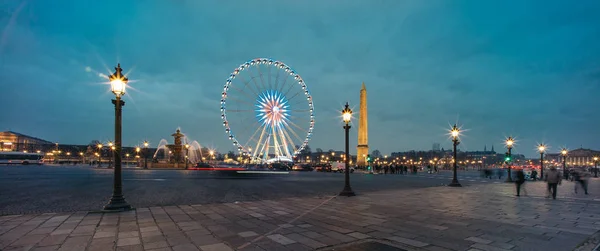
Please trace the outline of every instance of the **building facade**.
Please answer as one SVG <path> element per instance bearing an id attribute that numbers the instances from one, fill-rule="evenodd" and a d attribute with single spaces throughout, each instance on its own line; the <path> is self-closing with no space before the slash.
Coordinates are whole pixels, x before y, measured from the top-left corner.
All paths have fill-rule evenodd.
<path id="1" fill-rule="evenodd" d="M 0 132 L 0 150 L 3 151 L 31 151 L 29 152 L 40 151 L 54 145 L 54 143 L 49 141 L 30 136 L 15 132 L 11 131 Z"/>
<path id="2" fill-rule="evenodd" d="M 600 157 L 600 151 L 589 149 L 579 148 L 572 150 L 568 151 L 568 153 L 566 157 L 565 162 L 567 166 L 589 166 L 594 165 L 593 157 Z M 545 160 L 556 163 L 561 166 L 563 161 L 563 156 L 559 153 L 548 153 L 545 156 Z"/>

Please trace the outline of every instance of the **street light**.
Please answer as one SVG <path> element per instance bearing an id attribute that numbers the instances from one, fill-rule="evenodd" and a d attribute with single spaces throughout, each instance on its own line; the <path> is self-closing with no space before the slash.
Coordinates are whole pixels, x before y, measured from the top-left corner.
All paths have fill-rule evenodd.
<path id="1" fill-rule="evenodd" d="M 453 167 L 453 179 L 449 185 L 447 186 L 454 187 L 461 187 L 461 185 L 458 180 L 457 177 L 457 147 L 460 143 L 459 137 L 460 135 L 460 128 L 458 128 L 456 124 L 451 128 L 450 133 L 452 138 L 453 146 L 453 154 L 454 158 Z"/>
<path id="2" fill-rule="evenodd" d="M 186 151 L 185 162 L 186 162 L 185 165 L 185 169 L 188 169 L 188 163 L 189 149 L 190 145 L 189 144 L 185 144 Z"/>
<path id="3" fill-rule="evenodd" d="M 512 149 L 515 142 L 516 141 L 510 136 L 506 139 L 505 144 L 508 150 L 507 154 L 507 158 L 505 160 L 508 166 L 508 170 L 506 182 L 513 182 L 511 174 L 511 169 L 512 153 Z"/>
<path id="4" fill-rule="evenodd" d="M 104 206 L 104 210 L 109 211 L 125 211 L 133 208 L 126 202 L 122 192 L 121 153 L 122 141 L 121 143 L 122 134 L 121 136 L 122 126 L 122 108 L 125 104 L 125 102 L 121 100 L 121 96 L 125 94 L 126 85 L 128 81 L 127 77 L 122 74 L 122 70 L 119 63 L 115 68 L 115 72 L 109 78 L 111 85 L 111 89 L 116 98 L 111 101 L 115 107 L 115 137 L 114 172 L 114 182 L 112 198 L 110 200 L 107 205 Z"/>
<path id="5" fill-rule="evenodd" d="M 98 167 L 101 167 L 101 158 L 102 152 L 101 152 L 103 145 L 99 143 L 98 145 L 97 143 L 98 153 Z"/>
<path id="6" fill-rule="evenodd" d="M 212 150 L 210 150 L 209 153 L 211 157 L 211 159 L 214 159 L 214 151 Z M 210 164 L 210 160 L 209 158 L 209 162 Z"/>
<path id="7" fill-rule="evenodd" d="M 568 150 L 565 148 L 564 147 L 561 151 L 561 155 L 563 156 L 563 177 L 566 179 L 568 179 L 568 174 L 566 168 L 567 170 L 566 165 L 566 158 L 568 154 Z"/>
<path id="8" fill-rule="evenodd" d="M 349 107 L 348 101 L 342 111 L 342 117 L 345 124 L 343 127 L 345 130 L 345 154 L 349 157 L 349 130 L 351 127 L 349 124 L 351 120 L 352 116 L 352 111 Z M 349 158 L 345 158 L 345 185 L 343 191 L 338 195 L 343 196 L 353 196 L 357 195 L 352 191 L 350 184 L 350 178 Z"/>
<path id="9" fill-rule="evenodd" d="M 139 159 L 139 154 L 141 150 L 141 148 L 140 147 L 136 147 L 135 149 L 136 153 L 136 167 L 137 165 L 139 168 L 140 163 L 138 158 L 137 160 L 138 157 Z"/>
<path id="10" fill-rule="evenodd" d="M 538 150 L 540 154 L 540 175 L 541 179 L 543 179 L 544 171 L 544 167 L 543 163 L 544 159 L 544 154 L 547 148 L 545 144 L 544 145 L 543 143 L 538 145 Z"/>
<path id="11" fill-rule="evenodd" d="M 145 169 L 149 168 L 147 166 L 147 156 L 148 148 L 149 144 L 148 141 L 144 141 L 143 146 L 144 144 L 144 169 Z"/>
<path id="12" fill-rule="evenodd" d="M 114 156 L 114 152 L 115 146 L 114 148 L 113 142 L 109 141 L 107 145 L 108 145 L 109 151 L 109 163 L 108 168 L 112 168 L 113 163 L 112 159 Z"/>
<path id="13" fill-rule="evenodd" d="M 594 163 L 594 177 L 597 178 L 598 176 L 598 169 L 597 165 L 599 160 L 599 157 L 595 156 L 593 157 Z"/>

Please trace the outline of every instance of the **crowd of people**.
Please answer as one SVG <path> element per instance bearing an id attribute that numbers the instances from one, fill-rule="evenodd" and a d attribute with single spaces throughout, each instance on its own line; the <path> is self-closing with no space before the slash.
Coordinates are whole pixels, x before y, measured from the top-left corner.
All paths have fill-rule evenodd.
<path id="1" fill-rule="evenodd" d="M 555 167 L 551 167 L 544 172 L 544 177 L 540 177 L 547 183 L 547 193 L 546 197 L 549 198 L 550 196 L 554 199 L 556 199 L 558 186 L 562 185 L 563 176 L 559 170 Z M 580 188 L 583 189 L 584 194 L 587 195 L 588 193 L 588 182 L 591 175 L 590 173 L 584 170 L 577 169 L 573 169 L 567 174 L 570 174 L 571 178 L 574 182 L 574 193 L 577 194 Z M 527 193 L 524 185 L 527 180 L 537 181 L 537 170 L 532 170 L 531 174 L 528 178 L 523 169 L 517 168 L 515 171 L 514 180 L 516 187 L 516 196 L 520 196 L 522 189 L 525 194 Z M 563 178 L 569 178 L 567 176 Z"/>

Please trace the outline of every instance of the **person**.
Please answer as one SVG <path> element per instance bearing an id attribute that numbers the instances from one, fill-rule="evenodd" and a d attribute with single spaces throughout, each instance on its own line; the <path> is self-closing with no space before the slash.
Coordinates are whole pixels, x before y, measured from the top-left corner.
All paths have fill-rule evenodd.
<path id="1" fill-rule="evenodd" d="M 534 170 L 532 170 L 531 175 L 531 179 L 534 181 L 538 180 L 537 179 L 537 172 L 534 168 Z"/>
<path id="2" fill-rule="evenodd" d="M 557 188 L 561 183 L 562 182 L 561 175 L 556 168 L 557 167 L 551 167 L 546 174 L 545 177 L 547 184 L 548 193 L 551 194 L 553 199 L 556 199 L 557 192 Z"/>
<path id="3" fill-rule="evenodd" d="M 525 194 L 527 193 L 523 185 L 524 185 L 525 181 L 525 175 L 523 170 L 522 169 L 518 169 L 515 174 L 516 178 L 515 182 L 516 188 L 516 192 L 517 192 L 516 196 L 520 197 L 520 191 L 523 187 Z"/>
<path id="4" fill-rule="evenodd" d="M 503 168 L 501 168 L 497 170 L 498 179 L 502 179 L 504 172 L 502 169 Z"/>
<path id="5" fill-rule="evenodd" d="M 572 173 L 573 180 L 575 181 L 574 191 L 577 195 L 578 191 L 578 187 L 581 186 L 583 189 L 586 195 L 588 194 L 588 189 L 587 183 L 589 179 L 589 174 L 590 173 L 579 170 L 577 170 Z"/>

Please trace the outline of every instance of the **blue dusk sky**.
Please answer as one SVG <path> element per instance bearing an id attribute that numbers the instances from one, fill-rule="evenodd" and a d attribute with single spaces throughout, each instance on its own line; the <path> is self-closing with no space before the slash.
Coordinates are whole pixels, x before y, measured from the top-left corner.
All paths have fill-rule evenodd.
<path id="1" fill-rule="evenodd" d="M 504 138 L 512 134 L 518 141 L 514 151 L 534 158 L 536 142 L 546 142 L 554 153 L 561 147 L 600 149 L 600 41 L 600 1 L 507 0 L 389 0 L 215 1 L 203 0 L 4 0 L 0 5 L 0 89 L 3 111 L 0 117 L 0 130 L 10 130 L 65 144 L 86 144 L 95 139 L 107 141 L 113 138 L 114 108 L 109 99 L 114 97 L 101 75 L 111 74 L 119 61 L 131 80 L 123 113 L 123 145 L 135 145 L 146 139 L 156 144 L 179 127 L 192 139 L 223 152 L 234 149 L 223 130 L 219 107 L 221 93 L 226 79 L 235 68 L 250 59 L 264 57 L 282 61 L 298 72 L 307 84 L 314 101 L 315 113 L 314 133 L 309 145 L 313 148 L 342 150 L 344 145 L 340 111 L 347 100 L 358 114 L 360 84 L 365 81 L 368 91 L 369 126 L 369 146 L 384 153 L 416 149 L 430 150 L 434 142 L 447 149 L 452 145 L 445 132 L 456 121 L 466 129 L 460 146 L 462 150 L 481 150 L 492 145 L 501 153 Z M 351 152 L 355 153 L 357 125 L 356 119 L 351 130 Z M 231 127 L 235 132 L 250 131 L 251 122 Z"/>

